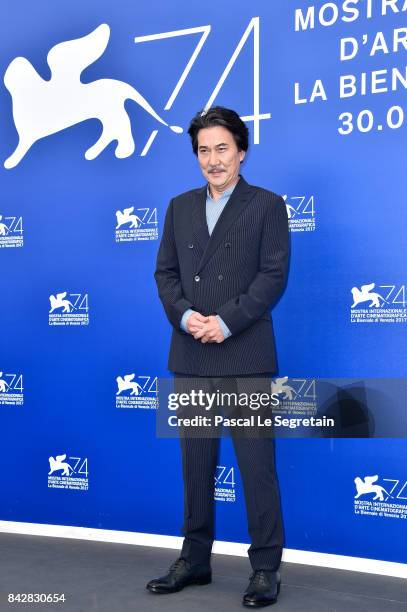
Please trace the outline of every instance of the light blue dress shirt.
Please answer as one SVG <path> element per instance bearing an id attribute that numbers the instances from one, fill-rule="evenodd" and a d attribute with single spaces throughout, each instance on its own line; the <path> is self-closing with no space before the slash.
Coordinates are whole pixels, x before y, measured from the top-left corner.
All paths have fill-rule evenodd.
<path id="1" fill-rule="evenodd" d="M 211 235 L 214 228 L 228 200 L 236 185 L 224 191 L 218 200 L 213 200 L 210 194 L 209 185 L 207 189 L 206 208 L 206 217 L 209 235 Z M 191 309 L 187 309 L 183 314 L 180 325 L 185 332 L 190 333 L 186 325 L 187 320 L 190 314 L 191 314 L 195 311 Z M 216 315 L 223 333 L 225 339 L 232 335 L 231 332 L 223 320 L 219 315 Z"/>

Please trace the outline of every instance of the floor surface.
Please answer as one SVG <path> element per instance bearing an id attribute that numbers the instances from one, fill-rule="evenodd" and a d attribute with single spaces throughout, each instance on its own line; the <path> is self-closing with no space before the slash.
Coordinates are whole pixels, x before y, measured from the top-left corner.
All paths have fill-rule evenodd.
<path id="1" fill-rule="evenodd" d="M 247 609 L 241 605 L 242 594 L 246 587 L 251 569 L 248 559 L 223 555 L 212 555 L 213 582 L 209 585 L 186 587 L 182 592 L 166 595 L 154 595 L 144 588 L 149 579 L 165 574 L 169 566 L 178 556 L 177 551 L 139 546 L 97 542 L 60 538 L 0 533 L 0 610 L 30 611 L 97 612 L 202 612 L 222 612 Z M 282 586 L 277 604 L 269 608 L 279 612 L 407 612 L 407 580 L 362 573 L 287 563 L 281 565 Z M 7 603 L 7 593 L 65 593 L 66 602 L 57 604 L 35 603 Z"/>

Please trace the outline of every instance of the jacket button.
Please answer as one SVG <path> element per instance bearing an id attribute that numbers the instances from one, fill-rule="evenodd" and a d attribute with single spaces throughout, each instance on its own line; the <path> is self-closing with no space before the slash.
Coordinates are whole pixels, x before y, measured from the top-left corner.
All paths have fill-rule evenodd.
<path id="1" fill-rule="evenodd" d="M 223 276 L 221 273 L 219 276 L 218 274 L 218 278 L 221 282 L 223 280 Z"/>
<path id="2" fill-rule="evenodd" d="M 188 244 L 188 248 L 192 249 L 194 246 L 193 244 Z"/>
<path id="3" fill-rule="evenodd" d="M 200 281 L 200 276 L 198 275 L 196 275 L 194 279 L 197 283 L 198 282 Z"/>
<path id="4" fill-rule="evenodd" d="M 230 242 L 226 242 L 224 246 L 227 248 L 231 247 L 231 243 Z"/>

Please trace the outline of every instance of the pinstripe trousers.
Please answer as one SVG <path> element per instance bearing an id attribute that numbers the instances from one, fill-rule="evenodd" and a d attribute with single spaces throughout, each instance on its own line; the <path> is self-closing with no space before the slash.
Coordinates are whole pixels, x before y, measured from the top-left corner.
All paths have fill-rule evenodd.
<path id="1" fill-rule="evenodd" d="M 274 441 L 272 437 L 245 437 L 241 435 L 232 434 L 234 449 L 243 483 L 249 531 L 251 543 L 247 553 L 253 570 L 261 569 L 276 570 L 280 566 L 284 538 L 278 484 L 275 468 L 274 449 Z M 215 476 L 219 453 L 220 437 L 196 437 L 180 436 L 184 489 L 184 520 L 182 532 L 184 537 L 181 555 L 193 564 L 209 565 L 212 546 L 215 536 L 215 515 L 214 498 Z M 174 372 L 174 387 L 179 391 L 205 386 L 205 390 L 212 392 L 230 392 L 237 389 L 238 378 L 255 378 L 264 380 L 261 391 L 270 391 L 270 380 L 272 373 L 219 377 L 201 377 Z"/>

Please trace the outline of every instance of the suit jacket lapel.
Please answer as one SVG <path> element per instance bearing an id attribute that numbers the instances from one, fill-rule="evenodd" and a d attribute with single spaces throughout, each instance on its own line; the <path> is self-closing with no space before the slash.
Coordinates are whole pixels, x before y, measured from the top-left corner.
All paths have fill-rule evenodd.
<path id="1" fill-rule="evenodd" d="M 241 175 L 239 180 L 222 212 L 213 230 L 211 235 L 209 235 L 206 218 L 206 207 L 207 185 L 195 192 L 193 221 L 194 229 L 200 244 L 204 251 L 198 266 L 197 273 L 204 267 L 206 263 L 213 254 L 227 231 L 236 220 L 255 194 L 256 190 L 246 182 Z"/>
<path id="2" fill-rule="evenodd" d="M 205 250 L 210 239 L 206 218 L 206 209 L 207 185 L 197 190 L 194 194 L 193 208 L 192 221 L 193 229 L 202 250 L 205 251 Z"/>

